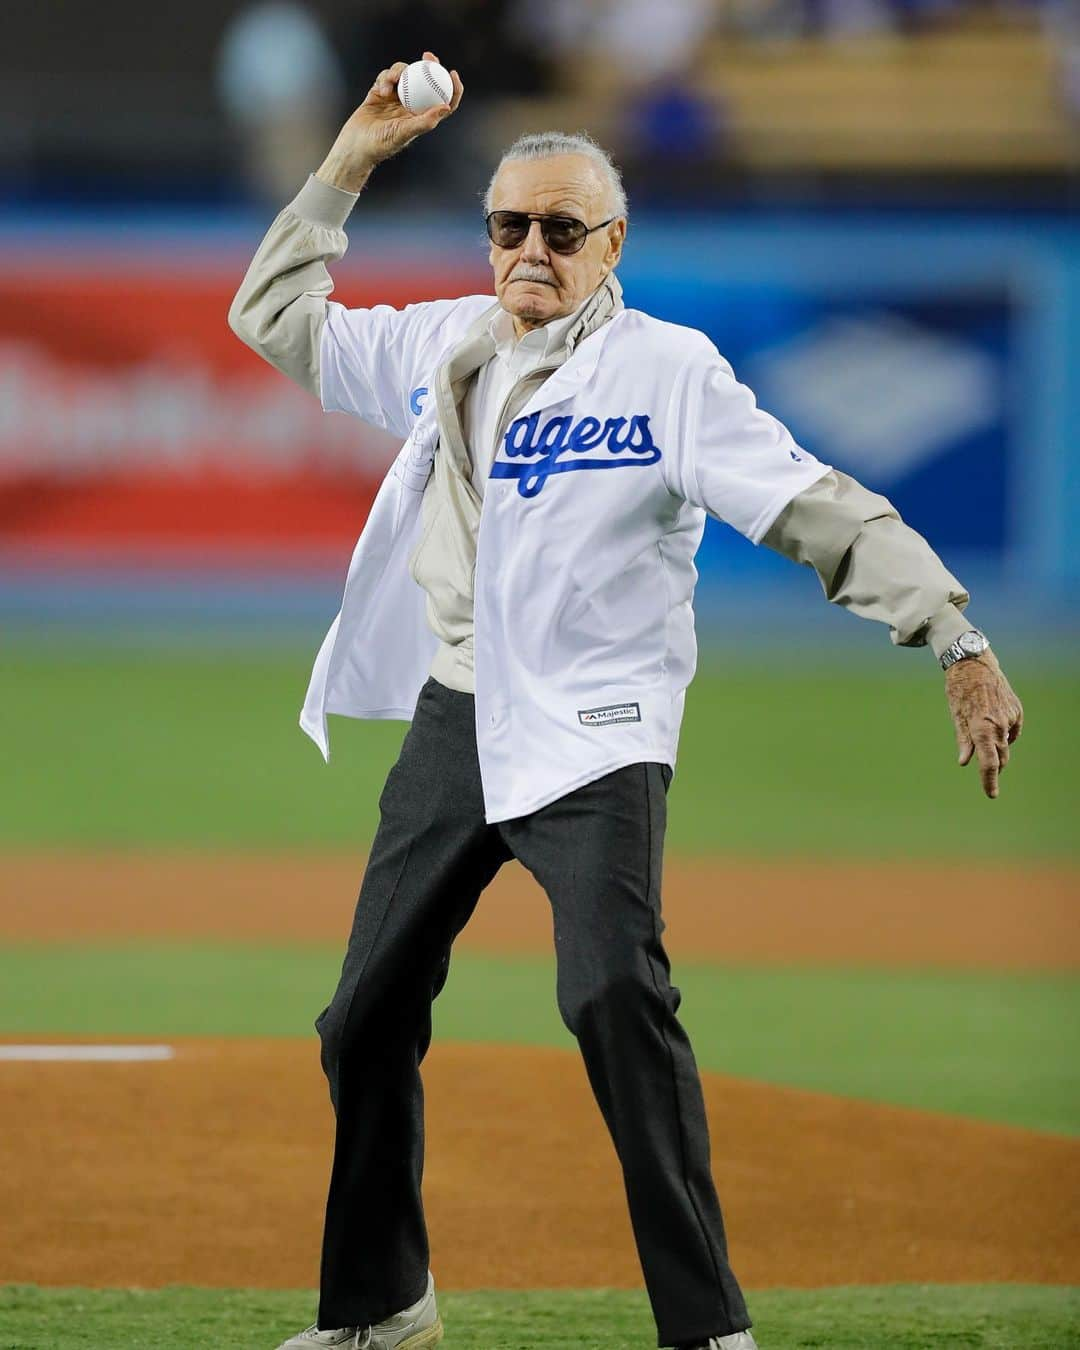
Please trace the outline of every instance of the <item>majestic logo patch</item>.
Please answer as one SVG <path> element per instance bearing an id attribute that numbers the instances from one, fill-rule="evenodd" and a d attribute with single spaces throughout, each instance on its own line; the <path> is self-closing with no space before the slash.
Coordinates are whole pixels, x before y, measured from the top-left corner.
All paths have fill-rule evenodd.
<path id="1" fill-rule="evenodd" d="M 618 723 L 641 722 L 640 705 L 636 702 L 613 705 L 609 705 L 578 711 L 579 722 L 586 726 L 600 726 Z"/>
<path id="2" fill-rule="evenodd" d="M 541 412 L 514 420 L 506 431 L 503 444 L 506 460 L 495 459 L 489 475 L 493 478 L 517 478 L 519 495 L 530 497 L 537 495 L 552 474 L 574 471 L 652 465 L 662 458 L 662 453 L 653 440 L 647 414 L 601 420 L 590 415 L 577 420 L 565 415 L 552 418 L 539 428 Z"/>

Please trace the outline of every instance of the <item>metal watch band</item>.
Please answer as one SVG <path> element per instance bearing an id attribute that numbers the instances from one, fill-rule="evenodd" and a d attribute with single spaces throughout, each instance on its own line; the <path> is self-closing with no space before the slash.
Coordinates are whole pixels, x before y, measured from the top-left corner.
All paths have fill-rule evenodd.
<path id="1" fill-rule="evenodd" d="M 939 660 L 942 670 L 946 670 L 959 661 L 980 655 L 989 649 L 989 641 L 983 633 L 976 629 L 971 629 L 961 635 L 941 653 Z"/>

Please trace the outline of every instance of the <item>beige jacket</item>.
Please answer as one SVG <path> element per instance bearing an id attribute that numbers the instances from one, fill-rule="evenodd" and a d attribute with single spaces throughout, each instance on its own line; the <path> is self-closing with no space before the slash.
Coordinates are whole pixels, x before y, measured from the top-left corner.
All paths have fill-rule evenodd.
<path id="1" fill-rule="evenodd" d="M 971 625 L 960 613 L 970 597 L 920 535 L 906 526 L 886 498 L 871 492 L 847 475 L 834 469 L 791 501 L 762 539 L 770 548 L 815 570 L 829 600 L 863 617 L 886 623 L 896 645 L 930 645 L 937 656 Z M 409 563 L 413 576 L 426 592 L 428 623 L 441 642 L 431 671 L 442 683 L 467 692 L 473 689 L 473 578 L 480 499 L 470 480 L 471 455 L 462 428 L 462 405 L 478 369 L 495 351 L 487 328 L 494 306 L 440 365 L 435 381 L 440 451 L 423 497 L 423 533 Z M 334 287 L 326 265 L 343 257 L 348 245 L 343 226 L 358 197 L 312 179 L 276 218 L 259 247 L 228 313 L 231 328 L 256 353 L 320 398 L 319 353 L 327 300 Z M 608 321 L 622 307 L 621 290 L 613 275 L 600 287 L 550 365 L 529 374 L 513 388 L 499 419 L 505 428 L 541 382 L 567 358 L 582 339 Z"/>

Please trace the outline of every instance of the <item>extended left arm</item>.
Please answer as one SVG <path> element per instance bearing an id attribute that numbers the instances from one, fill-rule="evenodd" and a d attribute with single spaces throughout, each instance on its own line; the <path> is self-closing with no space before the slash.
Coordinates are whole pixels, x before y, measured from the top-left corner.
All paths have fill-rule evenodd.
<path id="1" fill-rule="evenodd" d="M 833 469 L 793 498 L 762 537 L 762 542 L 785 556 L 814 568 L 829 600 L 863 617 L 888 623 L 894 644 L 909 646 L 929 645 L 939 659 L 972 625 L 961 613 L 970 598 L 922 537 L 903 522 L 888 500 Z M 946 695 L 955 727 L 961 766 L 978 756 L 983 789 L 988 797 L 998 797 L 998 778 L 1009 757 L 1009 746 L 1022 731 L 1023 710 L 991 650 L 956 661 L 945 671 Z"/>
<path id="2" fill-rule="evenodd" d="M 786 427 L 758 406 L 751 390 L 735 380 L 731 367 L 705 338 L 681 369 L 668 426 L 669 451 L 662 462 L 670 492 L 722 519 L 746 536 L 816 570 L 828 599 L 864 617 L 887 623 L 897 645 L 930 645 L 940 659 L 971 626 L 961 612 L 970 597 L 920 535 L 906 526 L 890 502 L 843 473 L 824 466 L 794 441 Z M 998 778 L 1022 724 L 1022 709 L 991 652 L 965 656 L 946 670 L 946 694 L 955 726 L 961 766 L 978 753 L 983 789 L 990 798 L 998 796 Z"/>

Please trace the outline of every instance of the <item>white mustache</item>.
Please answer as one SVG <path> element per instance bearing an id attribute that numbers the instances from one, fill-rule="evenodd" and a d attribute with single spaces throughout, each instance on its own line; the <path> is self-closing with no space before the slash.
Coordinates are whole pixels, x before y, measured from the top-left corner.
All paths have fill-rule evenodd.
<path id="1" fill-rule="evenodd" d="M 551 272 L 540 267 L 521 263 L 511 274 L 508 280 L 512 281 L 519 280 L 539 282 L 554 285 L 555 283 Z"/>

